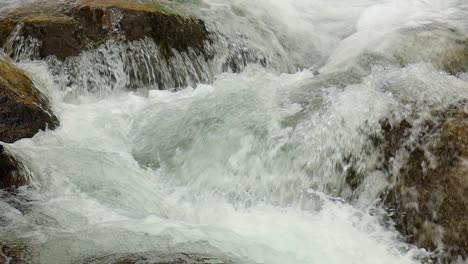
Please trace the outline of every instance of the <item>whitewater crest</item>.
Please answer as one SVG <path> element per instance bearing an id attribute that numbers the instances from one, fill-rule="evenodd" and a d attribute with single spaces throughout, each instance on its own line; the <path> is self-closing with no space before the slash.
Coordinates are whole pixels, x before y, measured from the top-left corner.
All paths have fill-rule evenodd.
<path id="1" fill-rule="evenodd" d="M 13 159 L 0 157 L 0 164 L 19 164 L 25 186 L 0 189 L 0 261 L 7 263 L 279 263 L 462 263 L 468 255 L 467 196 L 468 36 L 468 6 L 461 1 L 375 0 L 311 0 L 95 1 L 0 0 L 0 44 L 3 58 L 9 56 L 50 104 L 50 109 L 60 121 L 59 127 L 41 127 L 16 142 L 2 143 L 2 151 Z M 0 122 L 9 117 L 1 112 Z M 0 178 L 12 174 L 4 170 Z"/>

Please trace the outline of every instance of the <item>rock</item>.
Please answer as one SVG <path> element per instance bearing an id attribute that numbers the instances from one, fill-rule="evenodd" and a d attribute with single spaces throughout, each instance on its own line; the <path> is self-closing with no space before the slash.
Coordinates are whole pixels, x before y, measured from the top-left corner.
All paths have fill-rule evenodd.
<path id="1" fill-rule="evenodd" d="M 383 204 L 396 224 L 396 228 L 407 237 L 408 241 L 429 250 L 443 250 L 439 258 L 443 261 L 449 261 L 455 259 L 459 256 L 468 257 L 468 221 L 468 157 L 468 115 L 461 106 L 450 109 L 444 113 L 435 113 L 439 120 L 427 123 L 417 139 L 417 144 L 408 143 L 410 125 L 405 121 L 393 126 L 388 125 L 387 121 L 382 123 L 383 136 L 376 142 L 382 150 L 384 162 L 384 169 L 389 174 L 391 186 L 383 197 Z M 404 162 L 394 160 L 402 149 L 405 154 Z"/>
<path id="2" fill-rule="evenodd" d="M 334 54 L 331 55 L 328 61 L 319 71 L 321 74 L 345 71 L 362 71 L 364 76 L 369 74 L 373 66 L 378 65 L 388 65 L 392 64 L 404 67 L 410 64 L 424 62 L 429 62 L 437 68 L 451 74 L 456 74 L 464 72 L 468 70 L 468 35 L 446 24 L 430 23 L 418 27 L 400 28 L 382 32 L 374 30 L 359 32 L 349 37 L 342 42 L 342 46 L 337 48 Z M 366 43 L 349 51 L 348 47 L 352 43 L 362 41 L 367 38 Z M 379 32 L 376 36 L 373 32 Z"/>
<path id="3" fill-rule="evenodd" d="M 203 54 L 205 43 L 208 39 L 208 32 L 202 20 L 190 17 L 185 17 L 169 12 L 165 9 L 154 5 L 136 4 L 125 3 L 120 1 L 105 1 L 87 0 L 80 4 L 74 11 L 75 16 L 85 27 L 92 32 L 98 32 L 103 29 L 105 35 L 117 30 L 123 33 L 128 41 L 139 40 L 148 37 L 154 40 L 165 52 L 169 57 L 172 53 L 172 49 L 176 50 L 180 52 L 186 51 L 190 48 Z"/>
<path id="4" fill-rule="evenodd" d="M 48 128 L 53 129 L 59 124 L 58 120 L 50 111 L 47 99 L 36 88 L 33 83 L 26 75 L 23 71 L 18 68 L 11 62 L 5 58 L 0 57 L 0 141 L 10 143 L 22 138 L 34 136 L 39 130 Z M 7 152 L 3 145 L 0 145 L 0 189 L 6 189 L 8 194 L 11 188 L 19 187 L 27 183 L 23 173 L 24 169 L 23 165 L 11 154 Z M 30 253 L 24 245 L 7 243 L 0 241 L 0 263 L 18 264 L 23 263 L 30 263 Z"/>
<path id="5" fill-rule="evenodd" d="M 20 163 L 15 158 L 5 151 L 4 147 L 0 145 L 0 189 L 8 189 L 14 187 L 18 187 L 26 184 L 25 178 L 22 174 L 23 170 Z"/>
<path id="6" fill-rule="evenodd" d="M 16 60 L 29 59 L 47 59 L 51 71 L 64 90 L 73 91 L 72 97 L 83 92 L 97 91 L 101 94 L 117 89 L 128 89 L 151 88 L 155 89 L 178 88 L 212 80 L 211 68 L 207 65 L 215 52 L 211 47 L 211 38 L 203 20 L 173 12 L 163 0 L 149 4 L 137 3 L 121 0 L 81 0 L 72 2 L 68 1 L 68 5 L 53 4 L 44 6 L 22 7 L 12 10 L 0 20 L 0 45 L 8 55 Z"/>
<path id="7" fill-rule="evenodd" d="M 94 264 L 205 264 L 209 263 L 216 264 L 228 264 L 239 263 L 232 260 L 219 258 L 206 254 L 184 253 L 172 253 L 150 252 L 146 253 L 128 254 L 115 254 L 103 257 L 89 259 L 79 263 Z"/>
<path id="8" fill-rule="evenodd" d="M 25 73 L 8 60 L 4 58 L 0 57 L 0 141 L 8 143 L 11 143 L 23 138 L 33 137 L 38 131 L 48 129 L 53 129 L 59 124 L 58 120 L 51 112 L 47 98 L 41 92 L 37 90 L 32 81 L 27 77 Z M 7 189 L 13 187 L 18 187 L 25 184 L 26 180 L 21 173 L 21 169 L 22 165 L 10 154 L 6 152 L 3 146 L 0 146 L 0 189 Z"/>
<path id="9" fill-rule="evenodd" d="M 26 74 L 9 61 L 0 57 L 0 141 L 11 143 L 20 139 L 34 136 L 39 130 L 43 130 L 47 128 L 53 129 L 59 124 L 58 120 L 51 112 L 47 98 L 41 92 L 37 90 L 32 81 L 28 78 Z"/>
<path id="10" fill-rule="evenodd" d="M 30 254 L 29 250 L 24 245 L 14 244 L 8 244 L 2 243 L 0 240 L 0 263 L 10 264 L 14 264 L 31 263 Z"/>
<path id="11" fill-rule="evenodd" d="M 452 74 L 468 71 L 468 36 L 452 28 L 439 24 L 430 24 L 420 28 L 413 28 L 398 30 L 393 34 L 381 45 L 380 50 L 391 58 L 402 65 L 405 65 L 422 61 L 428 61 L 438 68 Z"/>
<path id="12" fill-rule="evenodd" d="M 162 49 L 165 56 L 169 57 L 173 55 L 173 50 L 183 52 L 191 49 L 200 54 L 204 54 L 205 46 L 209 34 L 202 20 L 180 15 L 171 12 L 166 8 L 156 4 L 149 4 L 131 3 L 120 0 L 83 0 L 65 10 L 61 9 L 48 7 L 40 12 L 33 8 L 29 10 L 24 8 L 12 11 L 0 21 L 0 44 L 12 55 L 21 46 L 21 42 L 31 38 L 38 41 L 37 47 L 36 58 L 44 58 L 52 55 L 62 59 L 72 56 L 76 56 L 83 51 L 91 48 L 95 48 L 108 40 L 123 37 L 128 41 L 141 40 L 149 37 Z"/>

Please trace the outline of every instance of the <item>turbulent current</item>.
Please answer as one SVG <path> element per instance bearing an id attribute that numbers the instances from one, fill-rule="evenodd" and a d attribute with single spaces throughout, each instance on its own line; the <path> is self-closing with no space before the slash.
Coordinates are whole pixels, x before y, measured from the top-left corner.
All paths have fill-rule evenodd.
<path id="1" fill-rule="evenodd" d="M 5 145 L 8 150 L 17 155 L 27 168 L 30 186 L 21 187 L 15 195 L 0 191 L 0 237 L 5 241 L 25 243 L 34 253 L 38 263 L 74 263 L 90 257 L 151 251 L 205 253 L 246 263 L 361 263 L 421 263 L 433 254 L 406 243 L 388 221 L 378 202 L 389 181 L 379 169 L 379 151 L 368 140 L 371 135 L 381 133 L 379 121 L 410 119 L 415 125 L 432 118 L 430 114 L 468 97 L 468 74 L 451 72 L 445 63 L 452 55 L 446 49 L 457 50 L 460 36 L 468 34 L 468 3 L 463 0 L 206 0 L 201 1 L 176 1 L 171 5 L 199 16 L 218 37 L 212 47 L 216 55 L 212 61 L 198 64 L 205 72 L 201 79 L 192 78 L 188 87 L 168 87 L 177 89 L 157 90 L 142 86 L 130 93 L 122 65 L 126 61 L 113 50 L 120 48 L 112 43 L 104 44 L 99 52 L 84 52 L 74 62 L 83 78 L 66 87 L 66 73 L 57 73 L 58 66 L 48 61 L 34 61 L 18 58 L 18 65 L 31 75 L 37 85 L 49 98 L 61 124 L 55 131 L 42 131 L 32 138 Z M 343 170 L 336 166 L 353 156 L 353 166 L 366 175 L 360 188 L 354 190 L 346 184 Z M 252 57 L 235 70 L 223 68 L 225 58 L 240 56 L 232 50 L 243 50 Z M 22 2 L 0 0 L 0 11 Z M 181 56 L 177 62 L 181 68 L 190 63 Z M 98 70 L 101 64 L 110 74 L 104 75 Z M 181 77 L 191 73 L 181 70 Z"/>

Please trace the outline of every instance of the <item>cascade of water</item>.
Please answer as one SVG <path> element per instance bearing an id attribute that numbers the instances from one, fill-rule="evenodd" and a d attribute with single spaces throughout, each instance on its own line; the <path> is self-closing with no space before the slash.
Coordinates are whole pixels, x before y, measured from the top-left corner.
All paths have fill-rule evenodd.
<path id="1" fill-rule="evenodd" d="M 39 132 L 33 139 L 24 139 L 5 147 L 26 165 L 32 187 L 22 187 L 15 193 L 0 192 L 0 237 L 6 241 L 26 243 L 37 263 L 79 263 L 90 257 L 109 255 L 112 260 L 124 254 L 152 251 L 212 254 L 245 263 L 421 263 L 432 254 L 405 243 L 400 235 L 382 219 L 386 215 L 376 206 L 389 183 L 388 175 L 399 171 L 408 161 L 410 148 L 416 146 L 427 122 L 438 124 L 438 113 L 468 98 L 468 80 L 465 68 L 449 60 L 463 52 L 468 26 L 458 18 L 468 14 L 468 6 L 460 1 L 295 0 L 230 1 L 225 0 L 181 1 L 167 3 L 180 12 L 191 12 L 205 20 L 214 40 L 207 47 L 210 57 L 190 52 L 175 52 L 171 59 L 164 56 L 157 45 L 149 39 L 127 42 L 117 39 L 65 60 L 49 58 L 44 62 L 33 61 L 39 44 L 31 39 L 18 39 L 19 25 L 4 47 L 33 78 L 37 85 L 50 96 L 62 125 L 55 131 Z M 384 153 L 375 143 L 385 135 L 381 123 L 400 124 L 403 120 L 412 124 L 404 145 L 393 159 L 390 168 L 383 168 Z M 134 91 L 149 90 L 143 95 Z M 430 56 L 435 50 L 439 56 Z"/>

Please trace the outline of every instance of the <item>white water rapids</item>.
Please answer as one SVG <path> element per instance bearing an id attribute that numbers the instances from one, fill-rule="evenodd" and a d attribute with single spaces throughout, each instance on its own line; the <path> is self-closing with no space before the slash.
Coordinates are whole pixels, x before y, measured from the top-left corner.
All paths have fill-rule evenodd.
<path id="1" fill-rule="evenodd" d="M 90 257 L 150 251 L 207 253 L 237 259 L 242 263 L 276 264 L 419 263 L 431 254 L 405 243 L 402 237 L 382 220 L 382 213 L 375 205 L 387 184 L 386 176 L 377 169 L 378 150 L 368 144 L 369 135 L 379 133 L 379 122 L 385 118 L 419 121 L 430 118 L 430 111 L 441 109 L 468 97 L 468 74 L 451 75 L 439 68 L 444 56 L 443 49 L 459 45 L 453 34 L 464 37 L 468 29 L 468 3 L 463 0 L 206 0 L 172 3 L 203 18 L 209 27 L 219 33 L 222 44 L 236 40 L 269 59 L 269 65 L 249 64 L 240 73 L 222 72 L 219 62 L 209 66 L 212 83 L 188 87 L 177 92 L 152 90 L 147 94 L 125 90 L 124 82 L 108 82 L 104 75 L 105 93 L 82 93 L 72 98 L 44 61 L 21 61 L 17 64 L 30 74 L 40 89 L 50 97 L 54 111 L 61 121 L 60 127 L 5 146 L 9 151 L 16 154 L 29 170 L 31 187 L 22 187 L 15 196 L 0 191 L 0 237 L 5 241 L 26 243 L 34 251 L 36 263 L 59 264 L 72 263 Z M 352 192 L 336 165 L 350 156 L 355 157 L 357 167 L 367 174 L 362 188 Z M 419 31 L 426 37 L 421 41 L 404 35 Z M 114 75 L 123 78 L 118 63 L 110 63 Z M 0 0 L 4 7 L 16 5 L 18 1 Z M 220 45 L 220 61 L 229 47 Z M 394 57 L 403 58 L 404 65 L 393 62 Z M 84 72 L 95 79 L 100 76 Z"/>

